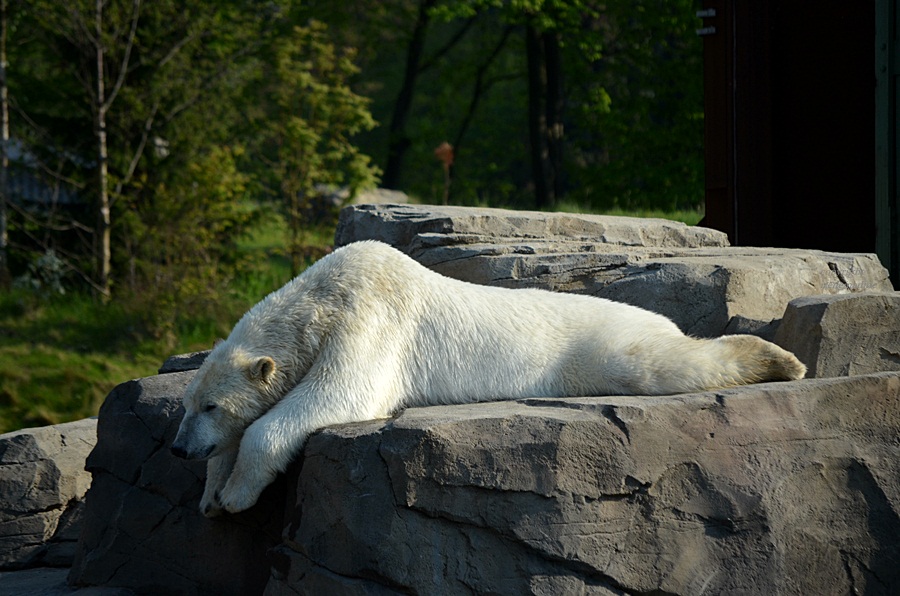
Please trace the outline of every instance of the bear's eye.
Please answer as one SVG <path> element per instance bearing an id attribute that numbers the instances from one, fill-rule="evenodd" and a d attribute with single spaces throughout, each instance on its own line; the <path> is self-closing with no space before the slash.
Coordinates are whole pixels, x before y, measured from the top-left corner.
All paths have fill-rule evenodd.
<path id="1" fill-rule="evenodd" d="M 216 409 L 216 404 L 211 403 L 206 405 L 203 409 L 204 412 L 210 412 Z"/>

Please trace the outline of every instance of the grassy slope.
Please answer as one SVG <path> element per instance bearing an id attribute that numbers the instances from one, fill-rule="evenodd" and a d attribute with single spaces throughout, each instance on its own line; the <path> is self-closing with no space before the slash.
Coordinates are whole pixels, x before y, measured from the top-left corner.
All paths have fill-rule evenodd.
<path id="1" fill-rule="evenodd" d="M 44 300 L 22 293 L 0 293 L 0 433 L 25 427 L 59 423 L 95 415 L 106 394 L 118 383 L 134 378 L 153 375 L 168 355 L 206 349 L 218 337 L 223 336 L 245 310 L 270 291 L 279 287 L 290 278 L 288 260 L 283 256 L 284 236 L 283 222 L 270 220 L 240 243 L 240 249 L 255 265 L 236 285 L 234 295 L 228 298 L 225 320 L 187 318 L 176 325 L 174 342 L 143 337 L 128 310 L 114 304 L 105 306 L 84 295 L 67 295 Z M 676 219 L 695 225 L 702 213 L 690 211 L 675 213 L 648 212 L 611 214 Z M 333 240 L 333 228 L 310 233 L 306 241 L 316 255 Z M 562 206 L 565 211 L 579 211 L 575 206 Z"/>
<path id="2" fill-rule="evenodd" d="M 151 345 L 137 343 L 129 332 L 129 323 L 117 314 L 115 307 L 104 307 L 83 296 L 63 296 L 48 300 L 37 300 L 32 296 L 14 293 L 3 295 L 0 301 L 0 431 L 9 431 L 20 427 L 62 422 L 95 414 L 105 395 L 117 382 L 154 373 L 160 362 Z"/>

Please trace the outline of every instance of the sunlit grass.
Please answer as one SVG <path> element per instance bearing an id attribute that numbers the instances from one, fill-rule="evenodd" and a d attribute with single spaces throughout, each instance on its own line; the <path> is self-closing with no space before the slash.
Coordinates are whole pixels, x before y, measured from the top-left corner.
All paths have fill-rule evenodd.
<path id="1" fill-rule="evenodd" d="M 631 217 L 665 219 L 684 222 L 689 225 L 697 225 L 704 216 L 703 208 L 693 209 L 678 209 L 672 210 L 650 209 L 623 209 L 617 208 L 601 210 L 596 210 L 575 203 L 563 201 L 554 207 L 553 211 L 572 213 L 585 213 Z"/>

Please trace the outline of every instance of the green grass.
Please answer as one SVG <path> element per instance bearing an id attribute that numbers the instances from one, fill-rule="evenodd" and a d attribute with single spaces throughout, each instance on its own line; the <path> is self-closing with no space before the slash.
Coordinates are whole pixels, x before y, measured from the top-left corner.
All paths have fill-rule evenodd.
<path id="1" fill-rule="evenodd" d="M 62 296 L 51 299 L 39 299 L 20 291 L 0 294 L 0 432 L 6 432 L 17 428 L 57 423 L 94 415 L 108 391 L 119 382 L 138 377 L 153 374 L 162 362 L 152 345 L 137 339 L 133 325 L 122 309 L 97 303 L 87 296 Z"/>
<path id="2" fill-rule="evenodd" d="M 689 225 L 697 225 L 703 217 L 704 213 L 702 209 L 667 210 L 651 209 L 639 209 L 635 210 L 611 209 L 600 211 L 595 211 L 572 202 L 562 202 L 553 210 L 571 213 L 591 213 L 607 215 L 632 217 L 665 219 L 684 222 Z"/>

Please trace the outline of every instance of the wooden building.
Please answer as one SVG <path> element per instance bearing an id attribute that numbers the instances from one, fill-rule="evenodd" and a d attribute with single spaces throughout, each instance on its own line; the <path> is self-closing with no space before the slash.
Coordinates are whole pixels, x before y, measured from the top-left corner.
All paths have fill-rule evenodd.
<path id="1" fill-rule="evenodd" d="M 900 46 L 897 42 L 897 0 L 704 0 L 697 32 L 704 37 L 706 140 L 706 225 L 727 232 L 734 245 L 794 247 L 850 252 L 876 252 L 891 274 L 895 287 L 900 287 L 900 246 L 898 242 L 898 178 L 896 102 L 900 67 Z"/>

